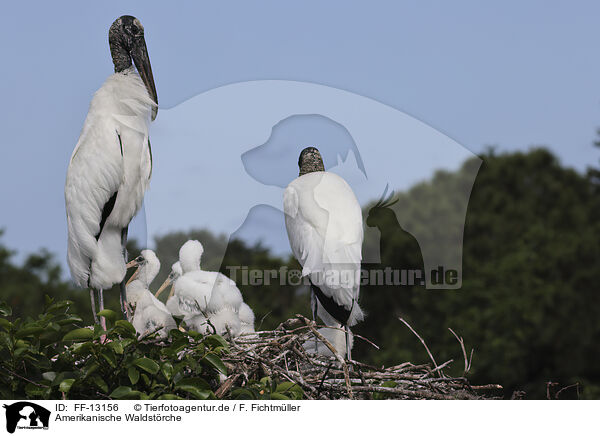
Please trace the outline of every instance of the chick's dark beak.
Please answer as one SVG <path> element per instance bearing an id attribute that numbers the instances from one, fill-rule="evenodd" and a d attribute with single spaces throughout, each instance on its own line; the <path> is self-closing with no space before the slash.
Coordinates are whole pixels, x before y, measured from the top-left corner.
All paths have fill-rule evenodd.
<path id="1" fill-rule="evenodd" d="M 142 35 L 134 39 L 131 51 L 131 56 L 140 76 L 146 87 L 150 97 L 157 104 L 152 110 L 152 118 L 153 122 L 156 117 L 158 109 L 158 99 L 155 85 L 150 61 L 145 40 Z"/>

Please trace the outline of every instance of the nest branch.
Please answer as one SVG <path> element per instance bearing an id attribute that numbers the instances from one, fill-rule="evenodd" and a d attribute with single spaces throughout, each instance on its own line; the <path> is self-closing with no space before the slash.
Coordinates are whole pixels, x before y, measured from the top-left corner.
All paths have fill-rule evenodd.
<path id="1" fill-rule="evenodd" d="M 245 386 L 249 380 L 257 380 L 266 376 L 282 381 L 291 381 L 302 388 L 306 399 L 363 399 L 378 398 L 401 399 L 475 399 L 488 398 L 481 393 L 503 389 L 499 384 L 472 386 L 465 377 L 452 378 L 444 375 L 441 370 L 451 365 L 452 359 L 438 366 L 421 337 L 409 326 L 426 348 L 433 364 L 416 365 L 408 362 L 389 367 L 379 367 L 354 360 L 345 360 L 337 349 L 316 329 L 320 327 L 300 314 L 283 323 L 274 330 L 243 334 L 230 343 L 230 351 L 223 358 L 231 374 L 218 388 L 217 397 L 222 398 L 233 389 Z M 316 355 L 312 351 L 315 340 L 321 341 L 330 352 L 330 356 Z M 304 348 L 308 340 L 312 345 Z"/>

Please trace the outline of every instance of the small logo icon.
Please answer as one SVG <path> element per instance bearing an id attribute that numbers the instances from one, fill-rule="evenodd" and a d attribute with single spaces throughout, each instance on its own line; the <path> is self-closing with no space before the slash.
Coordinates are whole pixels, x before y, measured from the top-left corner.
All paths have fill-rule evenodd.
<path id="1" fill-rule="evenodd" d="M 17 402 L 10 405 L 2 405 L 6 410 L 6 428 L 9 433 L 14 433 L 16 429 L 48 429 L 50 416 L 51 412 L 43 407 L 31 402 L 21 401 L 23 402 Z"/>

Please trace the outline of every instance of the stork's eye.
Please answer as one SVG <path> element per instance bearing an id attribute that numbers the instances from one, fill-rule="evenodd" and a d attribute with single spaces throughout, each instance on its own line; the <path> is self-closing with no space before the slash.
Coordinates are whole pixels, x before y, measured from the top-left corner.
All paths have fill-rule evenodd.
<path id="1" fill-rule="evenodd" d="M 144 261 L 144 257 L 142 256 L 138 256 L 136 259 L 137 262 L 141 262 Z"/>

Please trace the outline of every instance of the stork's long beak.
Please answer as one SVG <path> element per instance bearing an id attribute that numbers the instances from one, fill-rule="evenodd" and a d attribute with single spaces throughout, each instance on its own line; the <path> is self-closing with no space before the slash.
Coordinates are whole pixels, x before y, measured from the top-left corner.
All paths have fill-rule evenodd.
<path id="1" fill-rule="evenodd" d="M 161 285 L 155 294 L 155 297 L 158 298 L 159 296 L 172 282 L 173 281 L 170 275 L 167 278 Z"/>
<path id="2" fill-rule="evenodd" d="M 132 275 L 127 282 L 126 285 L 128 285 L 138 277 L 140 269 L 138 268 Z"/>
<path id="3" fill-rule="evenodd" d="M 128 269 L 132 267 L 138 266 L 138 264 L 139 264 L 135 258 L 128 263 L 126 264 L 126 268 Z"/>
<path id="4" fill-rule="evenodd" d="M 156 118 L 158 107 L 158 99 L 156 90 L 151 66 L 145 40 L 142 35 L 139 37 L 134 39 L 131 54 L 132 57 L 139 74 L 146 87 L 150 97 L 157 105 L 152 110 L 152 122 Z"/>

